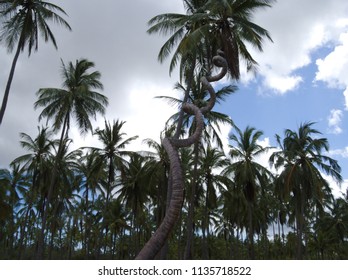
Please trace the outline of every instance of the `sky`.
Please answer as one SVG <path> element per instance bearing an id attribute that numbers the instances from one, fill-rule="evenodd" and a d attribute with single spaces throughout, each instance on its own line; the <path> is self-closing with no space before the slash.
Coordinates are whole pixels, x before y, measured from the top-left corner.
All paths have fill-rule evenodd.
<path id="1" fill-rule="evenodd" d="M 177 69 L 169 76 L 168 60 L 161 65 L 157 60 L 157 54 L 166 37 L 146 34 L 148 20 L 156 15 L 169 12 L 185 13 L 181 0 L 117 0 L 73 0 L 62 0 L 56 3 L 68 13 L 66 19 L 72 27 L 72 32 L 51 24 L 58 44 L 58 50 L 40 40 L 38 52 L 28 57 L 27 52 L 22 53 L 19 58 L 3 123 L 0 127 L 0 168 L 7 167 L 12 160 L 26 152 L 19 145 L 19 133 L 24 132 L 35 138 L 39 126 L 46 125 L 45 121 L 37 122 L 41 109 L 34 110 L 33 105 L 37 98 L 35 94 L 41 87 L 61 87 L 61 59 L 66 63 L 85 58 L 95 63 L 95 69 L 101 72 L 101 81 L 105 87 L 102 93 L 110 99 L 105 116 L 99 116 L 93 123 L 94 128 L 104 128 L 104 119 L 125 121 L 124 130 L 128 137 L 139 135 L 139 140 L 131 144 L 134 150 L 147 149 L 141 143 L 143 139 L 151 138 L 157 141 L 166 121 L 177 109 L 153 97 L 161 95 L 180 97 L 180 93 L 172 89 L 178 80 Z M 243 130 L 248 125 L 264 132 L 259 144 L 276 146 L 275 134 L 282 136 L 285 129 L 296 130 L 303 122 L 315 122 L 314 128 L 318 129 L 329 142 L 330 148 L 328 155 L 337 160 L 342 168 L 343 183 L 341 189 L 327 176 L 336 196 L 348 187 L 348 6 L 347 0 L 278 0 L 271 8 L 258 11 L 252 20 L 270 32 L 273 42 L 264 41 L 262 54 L 249 48 L 259 65 L 257 75 L 248 73 L 242 68 L 242 78 L 237 85 L 239 90 L 214 109 L 229 115 L 237 126 Z M 2 98 L 14 53 L 8 53 L 4 46 L 0 45 L 0 94 Z M 70 134 L 76 148 L 84 146 L 98 146 L 98 141 L 89 134 L 81 137 L 77 129 L 72 126 Z M 226 146 L 231 128 L 225 126 L 220 130 Z M 257 159 L 267 166 L 269 154 Z"/>

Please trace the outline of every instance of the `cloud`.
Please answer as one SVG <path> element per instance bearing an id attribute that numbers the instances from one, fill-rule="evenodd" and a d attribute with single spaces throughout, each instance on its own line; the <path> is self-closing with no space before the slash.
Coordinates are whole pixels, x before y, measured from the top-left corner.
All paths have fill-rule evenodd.
<path id="1" fill-rule="evenodd" d="M 331 156 L 338 156 L 344 158 L 348 158 L 348 145 L 347 147 L 340 149 L 336 149 L 330 150 L 328 154 Z"/>
<path id="2" fill-rule="evenodd" d="M 58 26 L 51 25 L 58 44 L 58 51 L 50 44 L 45 44 L 41 39 L 38 52 L 33 54 L 28 58 L 27 53 L 22 53 L 19 58 L 16 69 L 4 121 L 0 127 L 0 167 L 7 166 L 9 162 L 24 152 L 19 146 L 19 133 L 24 132 L 35 138 L 37 132 L 38 116 L 42 109 L 34 111 L 33 105 L 36 100 L 35 92 L 41 87 L 61 87 L 62 81 L 60 74 L 61 64 L 61 58 L 66 63 L 82 58 L 87 58 L 95 63 L 95 70 L 101 71 L 101 80 L 104 86 L 103 94 L 109 97 L 109 105 L 107 109 L 105 118 L 110 121 L 118 119 L 126 121 L 125 129 L 131 128 L 127 132 L 128 136 L 138 135 L 146 130 L 145 137 L 157 137 L 164 126 L 166 118 L 171 111 L 167 104 L 163 103 L 159 105 L 151 93 L 166 95 L 173 94 L 172 88 L 177 79 L 175 73 L 169 78 L 167 61 L 163 64 L 158 63 L 157 54 L 165 39 L 161 36 L 151 36 L 146 33 L 148 20 L 155 15 L 167 12 L 182 12 L 182 5 L 174 1 L 159 1 L 153 0 L 130 2 L 125 1 L 121 3 L 111 0 L 103 0 L 102 6 L 91 1 L 77 1 L 62 0 L 59 4 L 69 15 L 68 21 L 72 27 L 73 31 L 69 32 Z M 4 54 L 0 58 L 0 79 L 1 91 L 4 90 L 12 60 L 13 54 L 6 55 L 6 49 L 0 46 L 0 50 Z M 94 138 L 90 134 L 80 138 L 78 130 L 72 127 L 71 136 L 74 141 L 74 147 L 83 146 L 93 146 L 97 144 Z M 93 122 L 94 127 L 104 127 L 104 116 L 98 116 L 97 120 Z M 138 104 L 146 105 L 146 109 L 139 108 Z M 138 125 L 138 133 L 134 129 Z M 153 124 L 147 126 L 145 122 Z"/>
<path id="3" fill-rule="evenodd" d="M 332 178 L 332 177 L 325 174 L 321 173 L 322 177 L 327 181 L 332 191 L 332 193 L 335 198 L 342 197 L 343 197 L 343 195 L 348 188 L 348 180 L 346 179 L 342 180 L 344 181 L 340 184 Z"/>
<path id="4" fill-rule="evenodd" d="M 341 134 L 343 131 L 341 127 L 340 127 L 342 122 L 343 112 L 343 111 L 338 109 L 334 109 L 330 111 L 330 114 L 327 119 L 328 120 L 329 132 L 330 133 L 337 134 Z"/>
<path id="5" fill-rule="evenodd" d="M 348 31 L 340 35 L 338 44 L 325 58 L 316 60 L 316 64 L 319 70 L 316 73 L 315 81 L 322 81 L 326 83 L 330 87 L 335 88 L 344 89 L 343 93 L 345 101 L 345 110 L 348 110 L 348 74 L 347 76 L 348 68 Z"/>
<path id="6" fill-rule="evenodd" d="M 265 78 L 263 83 L 265 86 L 270 88 L 281 95 L 282 95 L 288 92 L 297 88 L 303 80 L 301 76 L 295 75 L 279 75 L 276 73 L 272 71 L 268 71 L 268 75 L 266 70 L 265 73 Z"/>
<path id="7" fill-rule="evenodd" d="M 294 0 L 290 1 L 279 1 L 275 2 L 272 8 L 263 11 L 257 14 L 255 22 L 269 31 L 274 43 L 264 42 L 264 53 L 255 52 L 253 55 L 259 63 L 259 70 L 260 75 L 264 80 L 263 84 L 264 90 L 270 89 L 278 94 L 282 94 L 295 90 L 304 79 L 296 71 L 312 63 L 312 57 L 315 51 L 322 47 L 336 44 L 338 38 L 343 31 L 347 23 L 346 16 L 346 12 L 348 8 L 348 3 L 343 0 L 326 1 L 324 0 L 311 1 Z"/>

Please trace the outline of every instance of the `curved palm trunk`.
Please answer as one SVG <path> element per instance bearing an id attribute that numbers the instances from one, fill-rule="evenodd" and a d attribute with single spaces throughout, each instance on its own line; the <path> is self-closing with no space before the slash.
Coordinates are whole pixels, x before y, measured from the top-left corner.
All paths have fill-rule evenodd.
<path id="1" fill-rule="evenodd" d="M 195 115 L 196 129 L 194 133 L 187 139 L 164 138 L 162 143 L 169 157 L 172 183 L 172 193 L 169 208 L 161 224 L 154 234 L 139 253 L 135 259 L 153 259 L 162 248 L 169 236 L 180 214 L 183 201 L 183 194 L 184 182 L 178 149 L 181 147 L 187 147 L 199 141 L 203 130 L 204 124 L 203 115 L 212 109 L 215 103 L 216 97 L 214 89 L 209 82 L 220 80 L 226 74 L 227 68 L 226 60 L 222 56 L 218 56 L 213 59 L 214 64 L 219 67 L 222 67 L 222 71 L 218 75 L 210 77 L 202 77 L 202 84 L 210 92 L 210 101 L 204 108 L 198 108 L 192 104 L 184 103 L 182 108 L 185 113 Z"/>
<path id="2" fill-rule="evenodd" d="M 19 43 L 13 60 L 9 76 L 6 86 L 4 95 L 0 111 L 0 126 L 2 122 L 5 112 L 7 105 L 9 95 L 12 82 L 14 75 L 15 70 L 17 61 L 20 53 L 21 51 L 21 44 Z"/>

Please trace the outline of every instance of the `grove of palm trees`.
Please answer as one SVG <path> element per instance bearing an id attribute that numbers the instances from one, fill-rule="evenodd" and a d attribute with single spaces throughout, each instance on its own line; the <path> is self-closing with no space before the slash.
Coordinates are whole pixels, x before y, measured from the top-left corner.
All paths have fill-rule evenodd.
<path id="1" fill-rule="evenodd" d="M 327 177 L 341 184 L 342 180 L 340 162 L 328 156 L 329 144 L 312 121 L 304 120 L 297 127 L 274 131 L 277 147 L 262 146 L 262 127 L 240 127 L 229 116 L 217 111 L 214 105 L 223 102 L 228 95 L 239 94 L 238 87 L 242 68 L 246 65 L 246 71 L 256 71 L 258 65 L 249 50 L 250 46 L 261 52 L 264 40 L 272 41 L 270 33 L 252 21 L 252 14 L 261 9 L 272 9 L 273 0 L 182 0 L 186 14 L 166 13 L 149 18 L 148 34 L 162 34 L 167 39 L 159 52 L 158 58 L 160 62 L 170 58 L 170 72 L 178 70 L 180 79 L 174 87 L 183 97 L 158 96 L 178 108 L 178 112 L 164 122 L 159 141 L 142 138 L 144 150 L 134 151 L 129 147 L 138 136 L 128 134 L 122 119 L 104 119 L 109 100 L 101 80 L 101 75 L 93 61 L 83 57 L 70 62 L 61 60 L 61 84 L 37 89 L 33 110 L 40 112 L 36 136 L 21 132 L 17 141 L 22 155 L 14 158 L 6 168 L 0 169 L 0 259 L 48 259 L 81 260 L 114 259 L 122 260 L 141 259 L 257 259 L 263 260 L 294 259 L 348 259 L 348 189 L 339 197 L 334 196 Z M 37 50 L 40 37 L 58 47 L 49 24 L 71 29 L 64 17 L 66 11 L 54 4 L 38 0 L 0 1 L 1 31 L 0 40 L 11 50 L 16 50 L 0 113 L 0 124 L 6 121 L 6 106 L 12 81 L 16 82 L 14 73 L 17 60 L 24 49 Z M 72 148 L 73 139 L 69 133 L 72 126 L 76 126 L 82 135 L 91 134 L 98 145 Z M 222 125 L 231 125 L 228 146 L 224 145 L 220 129 Z M 103 127 L 92 127 L 95 119 L 103 119 Z M 268 157 L 268 165 L 261 165 L 260 157 Z"/>

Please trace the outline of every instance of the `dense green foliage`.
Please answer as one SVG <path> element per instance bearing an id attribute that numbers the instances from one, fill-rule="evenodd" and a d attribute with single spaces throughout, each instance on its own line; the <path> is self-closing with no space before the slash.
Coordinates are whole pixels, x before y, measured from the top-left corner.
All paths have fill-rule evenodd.
<path id="1" fill-rule="evenodd" d="M 37 136 L 20 133 L 20 144 L 25 153 L 11 162 L 8 168 L 0 169 L 0 259 L 133 259 L 159 226 L 167 210 L 171 189 L 169 160 L 162 144 L 150 139 L 143 140 L 149 149 L 140 152 L 130 151 L 129 146 L 138 136 L 127 137 L 121 121 L 105 122 L 104 128 L 93 129 L 91 119 L 104 114 L 108 98 L 94 90 L 103 90 L 99 71 L 91 71 L 95 64 L 82 58 L 74 63 L 62 64 L 63 88 L 40 88 L 34 108 L 43 108 L 39 118 L 52 123 L 52 129 L 39 126 Z M 185 182 L 185 195 L 178 223 L 157 258 L 170 259 L 348 259 L 348 190 L 339 197 L 334 197 L 330 185 L 323 175 L 332 177 L 338 184 L 342 181 L 339 163 L 325 154 L 330 149 L 326 138 L 322 138 L 311 122 L 302 123 L 297 130 L 286 129 L 283 136 L 276 135 L 277 148 L 261 146 L 262 131 L 249 126 L 242 130 L 236 126 L 228 116 L 215 111 L 205 113 L 205 125 L 201 140 L 190 147 L 181 149 L 180 154 Z M 262 0 L 183 0 L 187 15 L 165 14 L 151 18 L 149 33 L 158 32 L 171 35 L 160 51 L 159 59 L 163 60 L 174 50 L 170 71 L 179 63 L 182 83 L 175 87 L 184 92 L 183 100 L 167 98 L 172 104 L 180 105 L 186 101 L 201 107 L 209 101 L 207 90 L 201 85 L 201 78 L 212 71 L 212 58 L 220 48 L 228 63 L 230 77 L 237 82 L 240 76 L 239 60 L 246 62 L 247 70 L 253 70 L 257 64 L 246 48 L 247 43 L 262 51 L 262 39 L 271 39 L 267 31 L 251 21 L 254 9 L 269 7 L 272 1 Z M 17 44 L 18 55 L 27 45 L 29 52 L 37 47 L 37 25 L 23 22 L 25 16 L 18 7 L 25 4 L 28 12 L 43 13 L 69 28 L 67 23 L 47 8 L 66 14 L 59 7 L 40 1 L 0 1 L 1 16 L 19 15 L 2 26 L 1 37 L 11 50 Z M 196 124 L 193 118 L 182 111 L 169 118 L 161 137 L 192 135 Z M 92 132 L 99 143 L 98 147 L 83 147 L 72 150 L 69 130 L 73 118 L 82 133 Z M 219 126 L 229 124 L 234 128 L 229 138 L 229 147 L 224 149 Z M 216 92 L 217 103 L 238 88 L 233 85 L 226 85 Z M 46 39 L 56 43 L 47 25 L 39 25 Z M 269 157 L 269 166 L 260 165 L 260 157 Z M 24 26 L 24 35 L 12 27 L 18 25 Z"/>
<path id="2" fill-rule="evenodd" d="M 262 132 L 249 127 L 244 132 L 236 128 L 236 133 L 231 135 L 231 146 L 228 154 L 206 142 L 200 143 L 195 205 L 193 259 L 247 259 L 251 257 L 250 245 L 253 244 L 252 255 L 257 259 L 289 259 L 298 258 L 297 246 L 300 239 L 302 257 L 308 259 L 346 259 L 348 255 L 348 193 L 338 198 L 333 197 L 330 188 L 325 180 L 311 191 L 304 191 L 306 204 L 300 217 L 303 232 L 299 235 L 297 188 L 312 187 L 304 176 L 294 178 L 291 186 L 283 182 L 288 166 L 294 160 L 283 150 L 275 150 L 271 158 L 281 170 L 277 175 L 255 162 L 255 158 L 269 149 L 258 144 Z M 123 122 L 117 121 L 112 124 L 105 122 L 105 128 L 95 129 L 95 135 L 101 142 L 101 148 L 84 148 L 68 151 L 69 140 L 64 142 L 65 147 L 50 204 L 45 233 L 44 259 L 132 259 L 158 226 L 165 212 L 168 169 L 168 160 L 159 143 L 146 139 L 150 151 L 138 153 L 126 151 L 134 137 L 128 138 L 122 130 Z M 48 189 L 51 182 L 52 167 L 56 159 L 59 142 L 48 128 L 39 128 L 37 137 L 21 134 L 21 146 L 26 150 L 26 154 L 14 160 L 9 168 L 0 171 L 0 205 L 1 209 L 0 252 L 2 259 L 31 259 L 36 257 L 38 238 L 42 226 L 43 210 L 48 197 Z M 180 220 L 168 243 L 167 258 L 182 260 L 185 246 L 188 206 L 187 194 Z M 187 186 L 191 185 L 193 174 L 193 149 L 184 149 L 181 154 Z M 312 171 L 319 176 L 322 162 L 313 162 Z M 318 149 L 306 155 L 318 159 L 322 150 Z M 331 159 L 328 166 L 332 169 L 338 168 L 338 163 Z M 298 129 L 311 128 L 312 124 L 306 123 Z M 310 141 L 321 141 L 321 138 L 309 137 Z M 285 160 L 280 166 L 280 156 Z"/>

